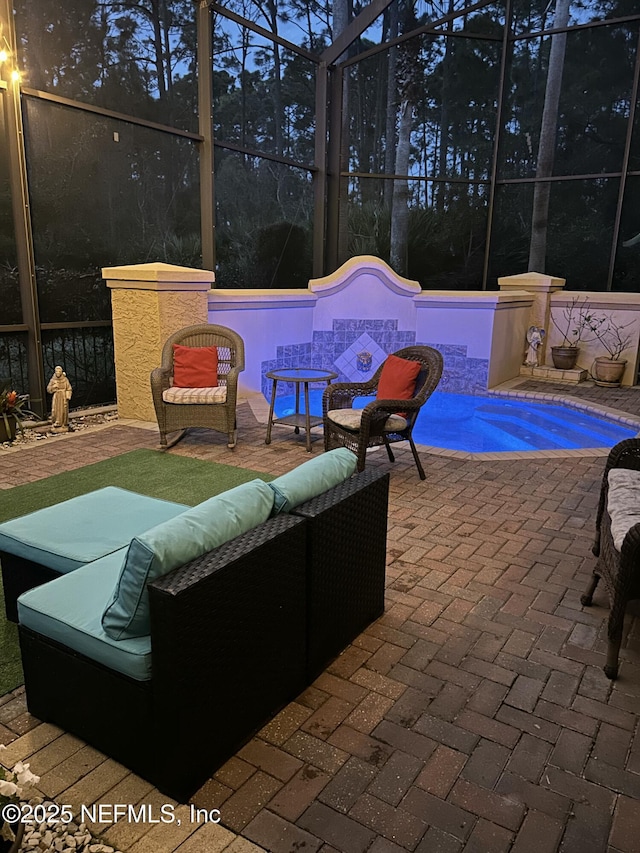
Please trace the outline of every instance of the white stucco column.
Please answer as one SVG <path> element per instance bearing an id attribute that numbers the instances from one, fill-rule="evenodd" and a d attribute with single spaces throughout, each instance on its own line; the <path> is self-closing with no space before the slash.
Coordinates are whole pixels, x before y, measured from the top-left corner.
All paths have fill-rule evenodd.
<path id="1" fill-rule="evenodd" d="M 208 294 L 215 279 L 214 272 L 162 263 L 148 263 L 102 269 L 102 276 L 111 292 L 118 412 L 121 417 L 155 421 L 155 414 L 150 387 L 150 371 L 159 366 L 162 348 L 167 338 L 176 331 L 190 325 L 208 322 Z"/>
<path id="2" fill-rule="evenodd" d="M 533 297 L 533 301 L 530 311 L 527 328 L 532 325 L 545 329 L 546 335 L 543 344 L 539 347 L 538 358 L 539 365 L 546 365 L 549 344 L 551 317 L 551 304 L 550 297 L 552 293 L 562 289 L 566 283 L 566 279 L 535 272 L 528 272 L 509 276 L 499 277 L 498 282 L 501 291 L 510 291 L 515 290 L 529 292 Z M 526 340 L 522 340 L 523 359 L 526 349 Z"/>

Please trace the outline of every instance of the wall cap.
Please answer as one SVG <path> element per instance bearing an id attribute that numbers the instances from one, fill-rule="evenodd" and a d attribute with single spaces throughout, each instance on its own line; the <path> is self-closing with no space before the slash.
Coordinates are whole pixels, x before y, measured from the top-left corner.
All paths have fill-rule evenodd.
<path id="1" fill-rule="evenodd" d="M 410 297 L 422 291 L 419 283 L 399 276 L 394 270 L 381 259 L 375 256 L 361 255 L 349 259 L 336 270 L 327 276 L 309 281 L 309 290 L 319 297 L 331 296 L 347 287 L 357 278 L 365 274 L 373 275 L 392 292 L 404 296 Z"/>
<path id="2" fill-rule="evenodd" d="M 107 282 L 107 287 L 157 290 L 209 290 L 215 279 L 215 272 L 159 262 L 102 268 L 102 276 Z"/>
<path id="3" fill-rule="evenodd" d="M 293 308 L 296 307 L 313 308 L 318 298 L 306 289 L 216 289 L 210 291 L 208 299 L 209 309 L 214 311 L 227 310 L 243 310 Z"/>
<path id="4" fill-rule="evenodd" d="M 433 308 L 454 308 L 462 310 L 473 309 L 485 309 L 500 310 L 512 306 L 530 306 L 533 301 L 533 296 L 530 292 L 522 291 L 453 291 L 438 290 L 434 291 L 423 291 L 414 297 L 414 301 L 418 309 Z"/>
<path id="5" fill-rule="evenodd" d="M 574 299 L 588 303 L 590 307 L 597 309 L 614 310 L 640 310 L 640 293 L 604 292 L 570 291 L 553 294 L 551 298 L 553 307 L 568 307 Z"/>
<path id="6" fill-rule="evenodd" d="M 513 275 L 500 277 L 497 279 L 499 287 L 502 289 L 510 289 L 540 291 L 545 292 L 557 290 L 565 286 L 566 278 L 556 277 L 532 271 Z"/>

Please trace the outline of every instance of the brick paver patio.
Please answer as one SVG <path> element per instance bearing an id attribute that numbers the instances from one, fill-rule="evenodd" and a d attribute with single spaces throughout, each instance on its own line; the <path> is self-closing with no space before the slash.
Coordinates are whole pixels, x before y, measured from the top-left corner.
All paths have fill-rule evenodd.
<path id="1" fill-rule="evenodd" d="M 604 588 L 599 588 L 592 608 L 584 609 L 578 600 L 594 564 L 590 549 L 604 457 L 474 461 L 423 455 L 427 481 L 419 481 L 409 451 L 398 450 L 396 465 L 390 466 L 384 453 L 371 454 L 368 463 L 392 470 L 386 612 L 294 702 L 288 706 L 215 775 L 193 799 L 197 807 L 221 810 L 221 825 L 191 823 L 187 806 L 180 807 L 181 826 L 126 823 L 95 827 L 111 845 L 133 853 L 168 851 L 307 853 L 503 853 L 598 851 L 633 853 L 640 848 L 640 735 L 640 622 L 630 614 L 622 650 L 620 679 L 612 684 L 603 675 L 607 602 Z M 166 799 L 146 783 L 71 736 L 29 717 L 21 688 L 0 700 L 0 742 L 10 743 L 9 758 L 30 758 L 44 794 L 75 807 L 97 801 L 160 804 Z M 156 447 L 155 433 L 121 423 L 1 454 L 4 486 L 14 485 L 141 447 Z M 170 451 L 280 474 L 306 460 L 303 437 L 275 428 L 272 445 L 264 446 L 264 429 L 246 403 L 240 407 L 240 440 L 234 452 L 210 432 L 196 431 Z M 552 389 L 640 415 L 640 389 L 571 388 Z M 528 381 L 522 387 L 549 391 L 551 386 Z"/>

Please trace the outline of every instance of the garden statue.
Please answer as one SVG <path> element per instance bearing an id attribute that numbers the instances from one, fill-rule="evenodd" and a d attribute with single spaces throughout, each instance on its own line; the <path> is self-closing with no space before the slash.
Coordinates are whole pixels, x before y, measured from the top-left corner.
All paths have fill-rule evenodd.
<path id="1" fill-rule="evenodd" d="M 530 326 L 527 332 L 526 338 L 528 343 L 528 348 L 527 350 L 524 365 L 532 367 L 537 367 L 539 363 L 538 358 L 538 349 L 544 340 L 545 334 L 545 330 L 539 327 L 534 326 Z"/>
<path id="2" fill-rule="evenodd" d="M 59 432 L 67 432 L 69 429 L 68 424 L 69 402 L 72 395 L 72 387 L 68 379 L 61 366 L 56 366 L 52 377 L 47 386 L 47 392 L 53 395 L 52 404 L 51 419 L 54 431 Z"/>

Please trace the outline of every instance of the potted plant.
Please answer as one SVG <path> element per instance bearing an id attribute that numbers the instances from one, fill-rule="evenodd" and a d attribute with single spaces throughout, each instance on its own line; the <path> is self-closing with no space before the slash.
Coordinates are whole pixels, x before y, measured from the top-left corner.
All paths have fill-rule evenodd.
<path id="1" fill-rule="evenodd" d="M 632 344 L 632 334 L 626 331 L 633 325 L 633 321 L 624 325 L 616 323 L 610 315 L 605 315 L 599 318 L 590 318 L 589 327 L 595 338 L 602 344 L 608 355 L 596 357 L 592 370 L 596 385 L 616 387 L 620 385 L 627 361 L 621 358 L 622 354 Z"/>
<path id="2" fill-rule="evenodd" d="M 24 830 L 24 824 L 21 819 L 23 813 L 21 804 L 24 789 L 36 784 L 40 778 L 32 773 L 29 769 L 29 764 L 18 761 L 11 770 L 7 769 L 0 764 L 0 852 L 5 853 L 14 853 L 19 850 Z M 6 746 L 0 743 L 0 753 L 6 750 Z"/>
<path id="3" fill-rule="evenodd" d="M 23 431 L 23 420 L 26 415 L 34 415 L 25 407 L 28 400 L 28 395 L 21 395 L 15 390 L 11 388 L 12 384 L 11 380 L 0 380 L 0 443 L 14 440 L 17 430 Z"/>
<path id="4" fill-rule="evenodd" d="M 596 321 L 591 312 L 591 307 L 588 302 L 575 297 L 563 310 L 563 319 L 558 322 L 551 313 L 551 321 L 562 336 L 562 343 L 551 347 L 552 361 L 556 369 L 569 370 L 574 369 L 577 361 L 580 343 L 595 339 L 587 337 L 589 332 L 593 332 L 592 325 Z"/>

